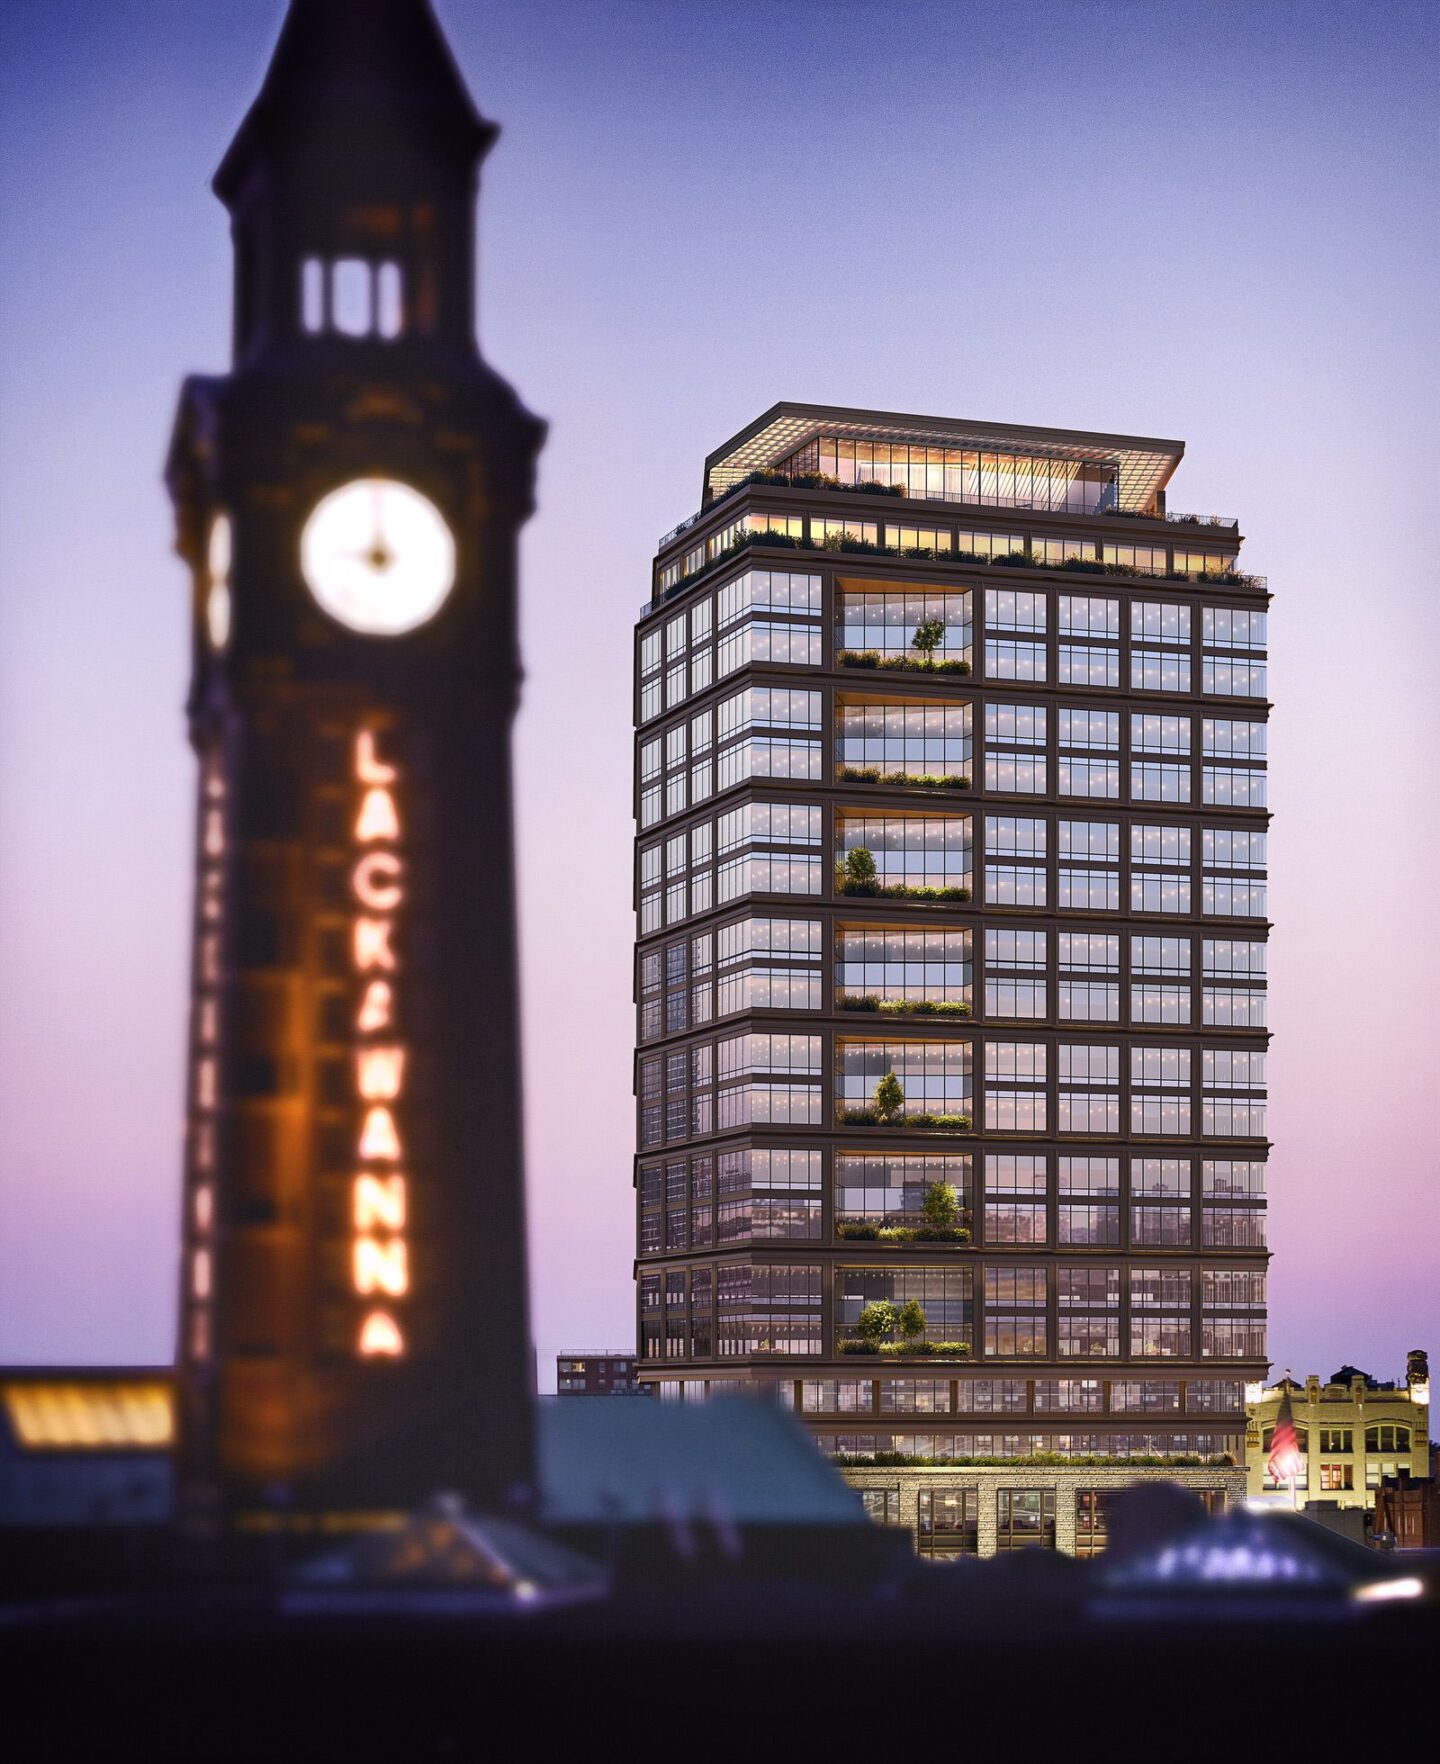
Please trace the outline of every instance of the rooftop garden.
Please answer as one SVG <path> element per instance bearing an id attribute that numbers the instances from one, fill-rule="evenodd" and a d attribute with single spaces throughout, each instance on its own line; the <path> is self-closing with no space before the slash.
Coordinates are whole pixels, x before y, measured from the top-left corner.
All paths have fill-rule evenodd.
<path id="1" fill-rule="evenodd" d="M 792 535 L 766 531 L 747 531 L 736 536 L 724 549 L 662 593 L 658 605 L 685 592 L 726 561 L 754 546 L 884 557 L 898 557 L 974 567 L 1011 567 L 1067 573 L 1131 578 L 1147 581 L 1204 581 L 1212 584 L 1265 588 L 1266 578 L 1232 570 L 1202 573 L 1182 571 L 1149 572 L 1130 565 L 1072 558 L 1054 564 L 1033 557 L 1026 551 L 1015 551 L 994 557 L 961 550 L 936 550 L 926 546 L 902 547 L 843 536 L 829 536 L 819 546 Z M 937 669 L 955 665 L 937 662 Z"/>

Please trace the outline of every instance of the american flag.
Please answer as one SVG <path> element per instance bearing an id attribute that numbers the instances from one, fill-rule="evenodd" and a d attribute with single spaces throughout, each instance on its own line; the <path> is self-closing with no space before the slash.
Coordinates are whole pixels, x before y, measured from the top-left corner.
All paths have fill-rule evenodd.
<path id="1" fill-rule="evenodd" d="M 1298 1474 L 1302 1463 L 1291 1406 L 1289 1391 L 1287 1387 L 1283 1392 L 1275 1423 L 1267 1466 L 1268 1475 L 1278 1483 L 1291 1482 Z"/>

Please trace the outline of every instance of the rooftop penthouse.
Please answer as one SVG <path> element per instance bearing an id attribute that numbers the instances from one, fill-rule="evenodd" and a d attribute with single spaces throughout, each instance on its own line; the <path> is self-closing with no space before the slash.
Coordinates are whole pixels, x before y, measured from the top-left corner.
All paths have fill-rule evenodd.
<path id="1" fill-rule="evenodd" d="M 640 615 L 680 592 L 716 564 L 751 545 L 903 557 L 949 563 L 1221 582 L 1264 589 L 1264 580 L 1238 572 L 1239 524 L 1231 517 L 1171 513 L 1165 506 L 1166 487 L 1185 449 L 1176 441 L 779 403 L 706 459 L 701 509 L 661 538 L 654 595 Z"/>

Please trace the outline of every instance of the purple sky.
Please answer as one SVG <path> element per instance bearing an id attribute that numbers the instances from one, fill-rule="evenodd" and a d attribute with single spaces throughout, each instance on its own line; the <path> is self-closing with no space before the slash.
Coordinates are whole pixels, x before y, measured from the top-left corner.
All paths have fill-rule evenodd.
<path id="1" fill-rule="evenodd" d="M 1440 1349 L 1435 880 L 1440 855 L 1434 570 L 1436 384 L 1433 73 L 1440 16 L 1431 4 L 873 4 L 436 3 L 464 72 L 504 134 L 486 169 L 481 228 L 481 336 L 487 355 L 553 425 L 523 559 L 527 693 L 518 735 L 532 1255 L 542 1385 L 557 1347 L 631 1340 L 630 652 L 656 536 L 695 508 L 705 452 L 779 398 L 1185 438 L 1172 505 L 1241 516 L 1247 564 L 1273 586 L 1272 1351 L 1278 1368 L 1327 1374 L 1345 1359 L 1395 1377 L 1412 1345 Z M 183 736 L 186 595 L 159 473 L 180 375 L 226 365 L 230 247 L 208 180 L 258 83 L 283 14 L 282 0 L 51 0 L 1 8 L 0 541 L 0 1360 L 163 1360 L 171 1353 L 193 768 Z"/>

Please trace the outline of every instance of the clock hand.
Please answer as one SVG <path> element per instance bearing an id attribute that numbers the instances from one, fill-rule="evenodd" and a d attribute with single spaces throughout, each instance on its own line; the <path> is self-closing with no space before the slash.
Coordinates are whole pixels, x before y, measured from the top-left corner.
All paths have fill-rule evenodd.
<path id="1" fill-rule="evenodd" d="M 371 490 L 371 505 L 374 533 L 371 544 L 363 554 L 377 572 L 387 569 L 393 561 L 393 554 L 384 542 L 382 512 L 383 502 L 382 495 L 378 487 Z"/>

